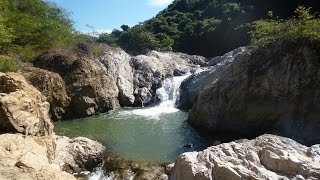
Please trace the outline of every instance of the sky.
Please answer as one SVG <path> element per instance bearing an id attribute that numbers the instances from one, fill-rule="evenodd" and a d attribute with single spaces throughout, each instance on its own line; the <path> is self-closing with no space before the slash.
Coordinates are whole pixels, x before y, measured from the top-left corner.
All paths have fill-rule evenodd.
<path id="1" fill-rule="evenodd" d="M 111 32 L 114 28 L 120 29 L 120 26 L 124 24 L 132 26 L 149 19 L 153 17 L 158 13 L 169 5 L 173 0 L 46 0 L 52 2 L 65 9 L 70 13 L 70 17 L 74 22 L 74 26 L 76 30 L 87 33 L 93 30 L 99 32 Z"/>

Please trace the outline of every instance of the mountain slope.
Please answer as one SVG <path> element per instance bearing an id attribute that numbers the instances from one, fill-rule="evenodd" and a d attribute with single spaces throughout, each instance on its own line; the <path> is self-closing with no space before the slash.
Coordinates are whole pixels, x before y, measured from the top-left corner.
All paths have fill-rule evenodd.
<path id="1" fill-rule="evenodd" d="M 118 45 L 127 51 L 134 54 L 143 52 L 146 49 L 171 50 L 183 52 L 191 54 L 197 54 L 205 56 L 213 56 L 220 55 L 237 47 L 247 45 L 249 41 L 249 37 L 248 33 L 250 30 L 246 24 L 262 18 L 266 18 L 268 13 L 280 18 L 285 18 L 292 17 L 295 8 L 301 5 L 312 7 L 314 11 L 319 11 L 320 7 L 320 3 L 315 0 L 303 1 L 305 0 L 212 0 L 176 0 L 155 17 L 131 28 L 127 26 L 122 26 L 123 31 L 116 30 L 108 35 L 105 34 L 100 36 L 99 41 L 114 45 Z"/>

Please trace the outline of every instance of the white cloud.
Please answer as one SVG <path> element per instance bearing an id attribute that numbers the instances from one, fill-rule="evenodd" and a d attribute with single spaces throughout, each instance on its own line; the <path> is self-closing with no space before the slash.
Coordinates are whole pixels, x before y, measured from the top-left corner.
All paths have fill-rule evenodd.
<path id="1" fill-rule="evenodd" d="M 112 31 L 112 29 L 96 29 L 92 30 L 88 30 L 82 31 L 80 32 L 86 34 L 97 37 L 101 34 L 106 33 L 111 33 Z"/>
<path id="2" fill-rule="evenodd" d="M 148 0 L 148 4 L 152 6 L 162 6 L 160 7 L 168 5 L 174 0 Z"/>

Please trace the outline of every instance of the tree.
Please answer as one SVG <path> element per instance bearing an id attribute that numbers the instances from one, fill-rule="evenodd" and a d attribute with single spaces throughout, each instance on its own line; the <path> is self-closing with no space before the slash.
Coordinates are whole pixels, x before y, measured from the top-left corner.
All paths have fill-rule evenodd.
<path id="1" fill-rule="evenodd" d="M 127 25 L 122 25 L 121 28 L 123 31 L 127 31 L 131 28 Z"/>
<path id="2" fill-rule="evenodd" d="M 40 0 L 22 0 L 8 1 L 6 0 L 5 8 L 7 8 L 6 17 L 7 18 L 2 25 L 4 28 L 11 30 L 12 36 L 12 43 L 10 44 L 12 52 L 18 52 L 23 58 L 27 60 L 31 60 L 41 52 L 52 47 L 56 46 L 60 44 L 64 44 L 68 43 L 72 41 L 74 37 L 71 19 L 68 18 L 68 14 L 62 9 L 53 4 L 44 2 Z M 1 5 L 5 1 L 1 1 Z"/>

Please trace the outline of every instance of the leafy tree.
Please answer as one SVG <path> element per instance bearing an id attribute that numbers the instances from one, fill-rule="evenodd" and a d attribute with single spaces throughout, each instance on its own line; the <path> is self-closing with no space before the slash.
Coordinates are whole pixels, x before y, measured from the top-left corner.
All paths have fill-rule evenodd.
<path id="1" fill-rule="evenodd" d="M 122 25 L 121 28 L 123 31 L 127 31 L 131 28 L 127 25 Z"/>

